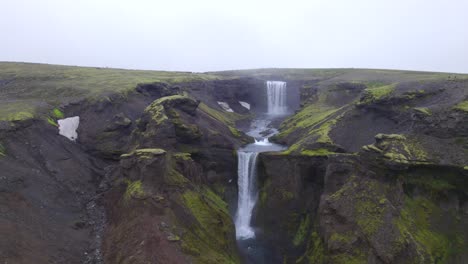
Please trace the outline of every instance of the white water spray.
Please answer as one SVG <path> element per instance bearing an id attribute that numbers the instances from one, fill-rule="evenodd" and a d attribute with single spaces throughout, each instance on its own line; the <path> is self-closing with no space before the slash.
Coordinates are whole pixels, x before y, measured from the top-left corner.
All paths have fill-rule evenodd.
<path id="1" fill-rule="evenodd" d="M 262 146 L 267 146 L 273 144 L 271 143 L 270 143 L 268 138 L 264 138 L 259 140 L 255 139 L 255 143 L 253 144 L 257 145 Z"/>
<path id="2" fill-rule="evenodd" d="M 286 82 L 278 81 L 267 81 L 267 88 L 268 110 L 268 114 L 277 116 L 280 115 L 287 115 L 288 111 L 287 103 Z"/>

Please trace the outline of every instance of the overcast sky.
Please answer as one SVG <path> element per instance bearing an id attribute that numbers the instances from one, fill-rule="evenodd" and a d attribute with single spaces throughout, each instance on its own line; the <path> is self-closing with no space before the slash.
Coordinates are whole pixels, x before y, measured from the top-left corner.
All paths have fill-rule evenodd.
<path id="1" fill-rule="evenodd" d="M 461 72 L 468 73 L 468 0 L 462 0 L 272 0 L 45 0 L 0 0 L 0 61 L 22 61 L 72 65 L 167 70 L 204 71 L 272 67 L 317 68 L 333 67 L 378 68 Z"/>

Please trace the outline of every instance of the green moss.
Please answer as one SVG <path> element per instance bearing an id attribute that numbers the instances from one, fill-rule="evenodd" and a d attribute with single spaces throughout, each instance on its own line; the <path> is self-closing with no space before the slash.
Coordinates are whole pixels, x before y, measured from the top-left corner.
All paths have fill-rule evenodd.
<path id="1" fill-rule="evenodd" d="M 183 241 L 181 244 L 182 251 L 187 254 L 194 256 L 200 256 L 200 251 L 196 246 L 191 244 L 187 241 Z"/>
<path id="2" fill-rule="evenodd" d="M 380 100 L 387 97 L 393 93 L 395 89 L 396 84 L 389 84 L 391 85 L 386 85 L 378 87 L 370 88 L 365 89 L 363 97 L 361 99 L 360 104 L 367 104 L 376 101 Z"/>
<path id="3" fill-rule="evenodd" d="M 319 235 L 315 232 L 311 232 L 310 236 L 309 236 L 305 253 L 299 258 L 297 259 L 295 263 L 298 264 L 320 264 L 327 263 L 327 256 L 325 247 L 323 242 Z"/>
<path id="4" fill-rule="evenodd" d="M 53 115 L 53 117 L 58 119 L 62 119 L 64 118 L 64 114 L 60 109 L 56 108 L 55 107 L 52 111 Z"/>
<path id="5" fill-rule="evenodd" d="M 400 163 L 409 163 L 408 160 L 408 158 L 404 155 L 400 153 L 394 152 L 388 152 L 384 154 L 384 157 L 390 160 Z"/>
<path id="6" fill-rule="evenodd" d="M 438 179 L 431 176 L 433 175 L 425 175 L 425 177 L 420 177 L 416 176 L 412 177 L 408 177 L 406 183 L 411 184 L 419 186 L 427 190 L 432 193 L 433 192 L 438 193 L 456 189 L 456 187 L 455 186 L 444 179 Z"/>
<path id="7" fill-rule="evenodd" d="M 363 231 L 366 235 L 371 236 L 377 232 L 377 230 L 384 224 L 383 218 L 385 210 L 385 207 L 383 207 L 378 203 L 377 203 L 372 200 L 364 200 L 358 200 L 355 206 L 356 221 L 359 226 Z"/>
<path id="8" fill-rule="evenodd" d="M 424 161 L 425 161 L 428 159 L 428 155 L 424 148 L 422 147 L 420 143 L 414 140 L 407 140 L 409 141 L 405 141 L 405 150 L 409 153 L 413 160 Z"/>
<path id="9" fill-rule="evenodd" d="M 139 179 L 138 181 L 132 181 L 134 182 L 128 181 L 127 182 L 127 187 L 125 192 L 123 196 L 124 202 L 127 203 L 132 199 L 130 198 L 136 198 L 145 196 L 145 191 L 143 190 L 142 183 Z"/>
<path id="10" fill-rule="evenodd" d="M 352 175 L 350 178 L 349 183 L 342 186 L 339 190 L 334 193 L 330 195 L 330 199 L 335 201 L 340 199 L 346 194 L 354 188 L 356 184 L 354 181 L 355 181 L 356 176 Z"/>
<path id="11" fill-rule="evenodd" d="M 281 188 L 277 188 L 279 189 L 276 189 L 276 192 L 279 196 L 281 200 L 285 201 L 289 201 L 293 199 L 294 199 L 294 194 L 291 192 L 287 190 Z"/>
<path id="12" fill-rule="evenodd" d="M 468 112 L 468 101 L 464 101 L 460 103 L 455 106 L 454 109 L 466 112 Z"/>
<path id="13" fill-rule="evenodd" d="M 58 127 L 58 125 L 56 121 L 57 120 L 55 120 L 52 118 L 51 117 L 47 117 L 47 122 L 51 125 L 57 127 Z"/>
<path id="14" fill-rule="evenodd" d="M 341 116 L 335 119 L 325 120 L 321 122 L 314 127 L 310 128 L 310 130 L 297 130 L 303 133 L 301 137 L 297 142 L 292 145 L 286 150 L 281 153 L 284 154 L 290 154 L 294 152 L 299 152 L 306 151 L 302 154 L 306 155 L 308 154 L 315 155 L 319 155 L 332 154 L 332 152 L 325 153 L 324 151 L 319 149 L 314 153 L 315 150 L 311 150 L 314 152 L 308 152 L 307 145 L 311 143 L 321 143 L 326 144 L 333 145 L 333 142 L 329 135 L 332 128 L 336 123 Z M 279 137 L 281 138 L 284 135 L 280 133 Z"/>
<path id="15" fill-rule="evenodd" d="M 401 236 L 400 240 L 411 242 L 412 241 L 416 242 L 421 258 L 427 256 L 431 259 L 427 262 L 434 263 L 447 263 L 447 261 L 451 255 L 463 249 L 463 241 L 457 238 L 456 233 L 453 237 L 436 231 L 432 226 L 431 221 L 439 217 L 442 212 L 432 201 L 421 197 L 415 198 L 405 197 L 405 203 L 403 208 L 400 213 L 400 217 L 394 221 L 399 230 Z"/>
<path id="16" fill-rule="evenodd" d="M 175 127 L 175 130 L 176 136 L 184 140 L 185 141 L 193 141 L 200 138 L 202 135 L 202 133 L 197 125 L 193 124 L 184 124 L 181 120 L 181 119 L 176 118 L 171 120 Z"/>
<path id="17" fill-rule="evenodd" d="M 64 118 L 64 114 L 60 109 L 56 108 L 55 108 L 51 111 L 50 116 L 47 116 L 46 119 L 49 124 L 53 126 L 58 127 L 57 121 L 58 119 L 62 119 Z"/>
<path id="18" fill-rule="evenodd" d="M 351 233 L 353 232 L 342 233 L 338 233 L 334 232 L 330 237 L 329 240 L 333 242 L 340 242 L 346 244 L 350 244 L 352 241 L 354 237 L 355 236 Z"/>
<path id="19" fill-rule="evenodd" d="M 362 149 L 366 151 L 373 151 L 378 153 L 382 153 L 382 150 L 374 145 L 365 145 L 367 146 L 363 146 Z"/>
<path id="20" fill-rule="evenodd" d="M 393 162 L 404 164 L 427 164 L 431 162 L 426 151 L 416 138 L 408 138 L 402 135 L 394 134 L 387 135 L 385 134 L 379 134 L 375 136 L 377 142 L 373 145 L 382 151 L 377 151 L 377 148 L 372 150 L 383 154 L 383 157 Z M 371 145 L 364 147 L 364 150 L 371 150 Z"/>
<path id="21" fill-rule="evenodd" d="M 410 187 L 416 186 L 422 190 L 433 198 L 440 198 L 440 196 L 446 196 L 448 191 L 458 191 L 465 192 L 466 189 L 463 178 L 458 172 L 450 170 L 438 171 L 434 171 L 434 169 L 426 168 L 419 168 L 418 170 L 414 170 L 411 172 L 400 175 L 400 177 L 407 186 Z"/>
<path id="22" fill-rule="evenodd" d="M 8 116 L 7 116 L 6 120 L 9 121 L 21 121 L 34 118 L 34 117 L 33 113 L 29 112 L 21 111 L 19 112 L 17 112 Z"/>
<path id="23" fill-rule="evenodd" d="M 346 183 L 337 191 L 329 196 L 330 202 L 336 202 L 340 203 L 344 200 L 353 206 L 353 214 L 358 227 L 367 237 L 371 237 L 383 226 L 387 203 L 386 203 L 384 186 L 380 183 L 374 180 L 369 179 L 365 180 L 352 175 Z"/>
<path id="24" fill-rule="evenodd" d="M 147 148 L 149 149 L 137 149 L 130 153 L 121 155 L 121 158 L 127 158 L 132 156 L 135 155 L 139 157 L 144 159 L 151 158 L 155 156 L 161 155 L 166 153 L 166 151 L 162 149 L 152 148 L 153 149 Z"/>
<path id="25" fill-rule="evenodd" d="M 306 238 L 306 237 L 308 233 L 310 224 L 309 215 L 307 214 L 301 221 L 295 235 L 293 239 L 293 244 L 294 246 L 298 246 L 302 244 Z"/>
<path id="26" fill-rule="evenodd" d="M 387 140 L 385 139 L 392 140 L 406 140 L 406 137 L 404 135 L 396 134 L 384 134 L 380 133 L 375 136 L 375 139 L 382 140 Z"/>
<path id="27" fill-rule="evenodd" d="M 159 125 L 163 122 L 169 118 L 165 115 L 164 106 L 160 105 L 155 105 L 150 108 L 148 108 L 144 111 L 147 111 L 151 113 L 151 116 L 152 120 L 157 124 L 155 125 Z"/>
<path id="28" fill-rule="evenodd" d="M 177 159 L 183 160 L 186 161 L 192 161 L 191 154 L 189 153 L 176 153 L 172 155 Z"/>
<path id="29" fill-rule="evenodd" d="M 176 170 L 174 169 L 173 169 L 169 171 L 169 173 L 165 176 L 167 177 L 166 180 L 167 183 L 173 185 L 179 185 L 177 186 L 183 185 L 190 182 L 190 181 Z"/>
<path id="30" fill-rule="evenodd" d="M 261 205 L 265 206 L 268 198 L 268 191 L 271 186 L 272 183 L 270 178 L 267 178 L 259 192 L 260 200 Z"/>
<path id="31" fill-rule="evenodd" d="M 182 122 L 178 118 L 178 113 L 173 109 L 169 107 L 167 110 L 165 107 L 165 105 L 177 100 L 190 100 L 190 98 L 184 95 L 175 95 L 162 97 L 152 102 L 144 111 L 150 113 L 152 120 L 158 125 L 169 119 L 168 116 L 169 115 L 176 126 L 183 126 Z M 180 127 L 178 128 L 184 128 Z"/>
<path id="32" fill-rule="evenodd" d="M 199 103 L 199 109 L 208 115 L 212 118 L 224 124 L 229 127 L 235 127 L 235 122 L 242 119 L 246 118 L 247 117 L 236 113 L 221 111 L 214 109 L 203 103 Z"/>
<path id="33" fill-rule="evenodd" d="M 181 197 L 183 206 L 188 209 L 191 215 L 195 218 L 196 222 L 190 226 L 190 229 L 183 235 L 182 240 L 183 249 L 189 254 L 193 255 L 195 263 L 237 263 L 239 262 L 234 253 L 234 248 L 230 248 L 234 243 L 231 239 L 230 235 L 234 228 L 227 209 L 227 204 L 217 195 L 207 188 L 204 188 L 197 191 L 188 190 L 183 193 Z"/>
<path id="34" fill-rule="evenodd" d="M 227 205 L 221 198 L 211 191 L 207 189 L 202 189 L 202 193 L 198 193 L 194 191 L 187 191 L 183 193 L 182 197 L 187 208 L 189 208 L 199 223 L 204 227 L 208 229 L 214 224 L 218 224 L 219 223 L 214 214 L 211 216 L 210 212 L 216 213 L 216 212 L 228 215 Z"/>
<path id="35" fill-rule="evenodd" d="M 325 156 L 330 154 L 334 154 L 334 152 L 332 152 L 326 149 L 315 149 L 313 150 L 302 150 L 301 153 L 302 155 L 313 156 Z"/>
<path id="36" fill-rule="evenodd" d="M 281 124 L 280 128 L 281 132 L 278 136 L 280 137 L 284 137 L 288 135 L 294 131 L 298 129 L 308 129 L 318 125 L 329 117 L 339 109 L 327 107 L 321 107 L 314 104 L 310 104 L 293 116 L 289 118 Z"/>
<path id="37" fill-rule="evenodd" d="M 355 250 L 354 253 L 342 253 L 335 255 L 331 257 L 331 263 L 338 264 L 364 264 L 368 263 L 367 258 L 364 253 Z"/>
<path id="38" fill-rule="evenodd" d="M 241 132 L 237 129 L 233 127 L 229 126 L 229 129 L 233 136 L 238 137 L 238 138 L 242 136 Z"/>
<path id="39" fill-rule="evenodd" d="M 416 110 L 416 111 L 428 116 L 431 116 L 432 114 L 432 112 L 426 107 L 417 107 L 413 109 Z"/>

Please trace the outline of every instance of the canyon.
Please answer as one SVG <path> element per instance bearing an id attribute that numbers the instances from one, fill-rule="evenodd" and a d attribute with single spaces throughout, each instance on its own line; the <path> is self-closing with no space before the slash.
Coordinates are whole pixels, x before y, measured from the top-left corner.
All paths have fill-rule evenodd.
<path id="1" fill-rule="evenodd" d="M 0 263 L 366 263 L 467 263 L 468 233 L 468 75 L 443 73 L 356 69 L 265 69 L 199 73 L 143 71 L 1 62 L 0 67 L 0 237 Z"/>

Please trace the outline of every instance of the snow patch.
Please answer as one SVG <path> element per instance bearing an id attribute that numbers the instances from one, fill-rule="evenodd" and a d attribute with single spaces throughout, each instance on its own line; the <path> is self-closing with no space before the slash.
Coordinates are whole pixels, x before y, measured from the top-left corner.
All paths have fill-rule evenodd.
<path id="1" fill-rule="evenodd" d="M 249 110 L 250 110 L 250 104 L 246 102 L 240 101 L 238 102 L 245 108 Z"/>
<path id="2" fill-rule="evenodd" d="M 224 102 L 217 102 L 223 109 L 224 110 L 228 112 L 234 112 L 230 107 L 228 103 Z"/>
<path id="3" fill-rule="evenodd" d="M 59 132 L 60 135 L 64 136 L 73 141 L 75 141 L 78 137 L 77 131 L 76 131 L 79 125 L 79 120 L 80 120 L 79 116 L 74 116 L 76 117 L 71 117 L 63 119 L 58 120 Z"/>

